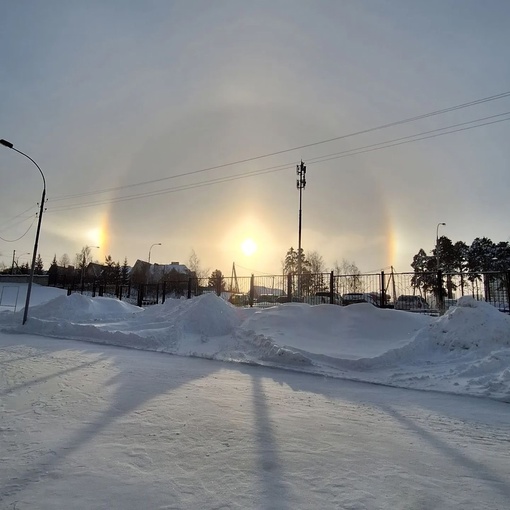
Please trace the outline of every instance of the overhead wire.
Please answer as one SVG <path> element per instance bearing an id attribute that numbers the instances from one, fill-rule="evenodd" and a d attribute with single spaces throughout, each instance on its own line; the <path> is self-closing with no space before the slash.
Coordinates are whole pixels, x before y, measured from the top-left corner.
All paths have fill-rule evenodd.
<path id="1" fill-rule="evenodd" d="M 34 223 L 37 216 L 35 216 L 29 227 L 27 229 L 21 236 L 17 238 L 12 240 L 6 239 L 1 236 L 0 237 L 0 238 L 2 241 L 10 243 L 19 241 L 20 240 L 26 236 L 32 227 Z"/>
<path id="2" fill-rule="evenodd" d="M 0 223 L 0 228 L 9 228 L 8 226 L 12 221 L 21 216 L 27 213 L 36 207 L 33 205 L 24 211 L 14 216 L 5 222 L 1 224 Z M 27 216 L 21 219 L 24 221 L 32 217 L 32 213 L 30 216 Z"/>
<path id="3" fill-rule="evenodd" d="M 273 152 L 234 161 L 174 175 L 151 180 L 93 191 L 69 195 L 63 195 L 52 198 L 53 202 L 57 201 L 110 192 L 145 185 L 158 183 L 164 181 L 206 172 L 257 160 L 311 147 L 365 134 L 379 130 L 381 130 L 451 112 L 492 101 L 510 97 L 510 91 L 475 100 L 450 107 L 407 118 L 373 127 L 339 136 Z"/>
<path id="4" fill-rule="evenodd" d="M 396 146 L 476 128 L 502 122 L 509 121 L 510 117 L 481 123 L 481 121 L 492 119 L 506 115 L 510 115 L 510 111 L 481 118 L 406 136 L 339 152 L 307 159 L 307 164 L 318 164 L 341 158 L 375 151 L 390 148 Z M 48 209 L 48 213 L 90 207 L 100 205 L 116 203 L 183 191 L 246 178 L 294 168 L 296 162 L 292 162 L 242 173 L 231 176 L 227 176 L 196 183 L 186 184 L 180 186 L 113 198 L 98 200 L 81 204 L 63 205 Z M 479 122 L 471 126 L 467 125 Z"/>

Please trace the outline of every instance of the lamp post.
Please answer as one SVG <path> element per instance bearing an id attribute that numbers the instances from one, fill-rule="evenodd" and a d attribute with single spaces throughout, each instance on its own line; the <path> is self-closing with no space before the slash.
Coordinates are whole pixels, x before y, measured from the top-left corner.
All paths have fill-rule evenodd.
<path id="1" fill-rule="evenodd" d="M 150 264 L 151 253 L 152 247 L 157 245 L 161 246 L 163 244 L 161 243 L 155 243 L 151 245 L 149 250 L 148 259 L 148 263 Z"/>
<path id="2" fill-rule="evenodd" d="M 439 271 L 440 264 L 439 263 L 439 247 L 438 242 L 439 238 L 438 234 L 440 225 L 441 226 L 446 226 L 446 223 L 442 222 L 441 222 L 437 224 L 436 231 L 436 261 L 437 271 Z"/>
<path id="3" fill-rule="evenodd" d="M 28 286 L 22 324 L 24 325 L 27 319 L 34 274 L 39 238 L 46 193 L 46 182 L 44 174 L 39 166 L 31 157 L 15 148 L 12 143 L 0 138 L 0 144 L 17 152 L 31 161 L 36 166 L 40 173 L 43 181 L 43 188 L 37 227 L 34 245 L 32 261 Z"/>
<path id="4" fill-rule="evenodd" d="M 26 255 L 30 255 L 30 252 L 23 253 L 19 255 L 16 258 L 16 250 L 13 250 L 13 257 L 12 262 L 11 273 L 13 276 L 15 265 L 18 270 L 19 270 L 19 259 L 24 256 Z"/>

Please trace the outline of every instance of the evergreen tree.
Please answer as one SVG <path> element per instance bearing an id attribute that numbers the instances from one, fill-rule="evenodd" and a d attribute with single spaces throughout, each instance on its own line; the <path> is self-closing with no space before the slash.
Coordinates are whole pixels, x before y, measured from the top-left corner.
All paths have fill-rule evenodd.
<path id="1" fill-rule="evenodd" d="M 120 270 L 121 277 L 120 275 L 121 283 L 123 285 L 127 285 L 129 282 L 129 268 L 128 264 L 127 257 L 125 257 L 124 262 Z"/>
<path id="2" fill-rule="evenodd" d="M 426 293 L 435 290 L 437 287 L 437 262 L 435 257 L 428 256 L 425 251 L 421 248 L 417 254 L 413 258 L 411 265 L 414 271 L 414 274 L 411 280 L 411 285 L 421 293 Z"/>
<path id="3" fill-rule="evenodd" d="M 39 253 L 37 256 L 35 265 L 34 270 L 34 274 L 42 275 L 44 272 L 44 265 L 41 257 Z"/>
<path id="4" fill-rule="evenodd" d="M 294 250 L 292 246 L 288 251 L 285 257 L 283 266 L 284 274 L 297 274 L 298 271 L 299 261 L 301 262 L 301 269 L 302 273 L 306 272 L 310 273 L 310 264 L 306 258 L 304 254 L 303 249 L 299 250 Z"/>
<path id="5" fill-rule="evenodd" d="M 53 286 L 57 285 L 58 281 L 58 266 L 57 262 L 56 255 L 55 255 L 53 260 L 48 271 L 49 281 L 48 279 L 48 284 Z"/>
<path id="6" fill-rule="evenodd" d="M 220 269 L 215 269 L 211 274 L 209 278 L 208 287 L 210 288 L 214 288 L 218 294 L 226 290 L 226 283 L 223 275 Z"/>
<path id="7" fill-rule="evenodd" d="M 107 284 L 113 284 L 117 282 L 118 276 L 117 264 L 112 259 L 111 255 L 105 256 L 105 263 L 104 268 L 102 272 L 102 280 Z"/>
<path id="8" fill-rule="evenodd" d="M 469 279 L 473 281 L 480 278 L 480 273 L 491 270 L 494 266 L 494 262 L 496 258 L 496 248 L 493 242 L 488 238 L 484 237 L 474 239 L 469 248 L 467 253 L 468 269 L 470 273 Z"/>

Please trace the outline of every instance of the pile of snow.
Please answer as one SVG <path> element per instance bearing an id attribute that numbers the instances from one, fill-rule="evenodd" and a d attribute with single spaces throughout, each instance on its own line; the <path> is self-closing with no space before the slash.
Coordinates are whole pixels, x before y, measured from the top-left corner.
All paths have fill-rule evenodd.
<path id="1" fill-rule="evenodd" d="M 46 303 L 30 309 L 30 317 L 45 320 L 59 320 L 64 319 L 68 321 L 76 322 L 115 320 L 132 316 L 144 311 L 143 309 L 132 305 L 125 302 L 109 298 L 101 297 L 92 298 L 76 293 L 69 296 L 62 295 Z"/>
<path id="2" fill-rule="evenodd" d="M 169 299 L 162 305 L 153 306 L 147 309 L 147 317 L 166 322 L 170 322 L 179 327 L 182 331 L 193 335 L 208 336 L 221 336 L 231 334 L 235 328 L 239 326 L 243 318 L 242 310 L 233 307 L 212 293 L 207 293 L 195 299 Z"/>
<path id="3" fill-rule="evenodd" d="M 479 395 L 510 401 L 510 318 L 490 305 L 467 297 L 458 300 L 458 304 L 439 319 L 403 311 L 380 309 L 365 303 L 341 307 L 334 305 L 283 304 L 264 309 L 239 309 L 211 293 L 191 299 L 169 299 L 163 304 L 142 309 L 114 299 L 74 295 L 62 295 L 30 308 L 29 321 L 21 327 L 21 312 L 0 314 L 0 328 L 6 331 L 96 342 L 181 355 L 270 366 L 403 387 Z"/>

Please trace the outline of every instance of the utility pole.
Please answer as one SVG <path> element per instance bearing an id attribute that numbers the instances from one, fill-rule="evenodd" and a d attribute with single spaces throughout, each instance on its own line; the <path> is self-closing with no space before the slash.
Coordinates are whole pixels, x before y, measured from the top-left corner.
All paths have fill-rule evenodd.
<path id="1" fill-rule="evenodd" d="M 301 288 L 302 266 L 301 243 L 302 212 L 302 191 L 306 185 L 306 167 L 301 159 L 300 165 L 297 165 L 297 174 L 299 178 L 297 180 L 297 187 L 299 190 L 299 216 L 298 239 L 298 296 L 301 297 Z"/>

